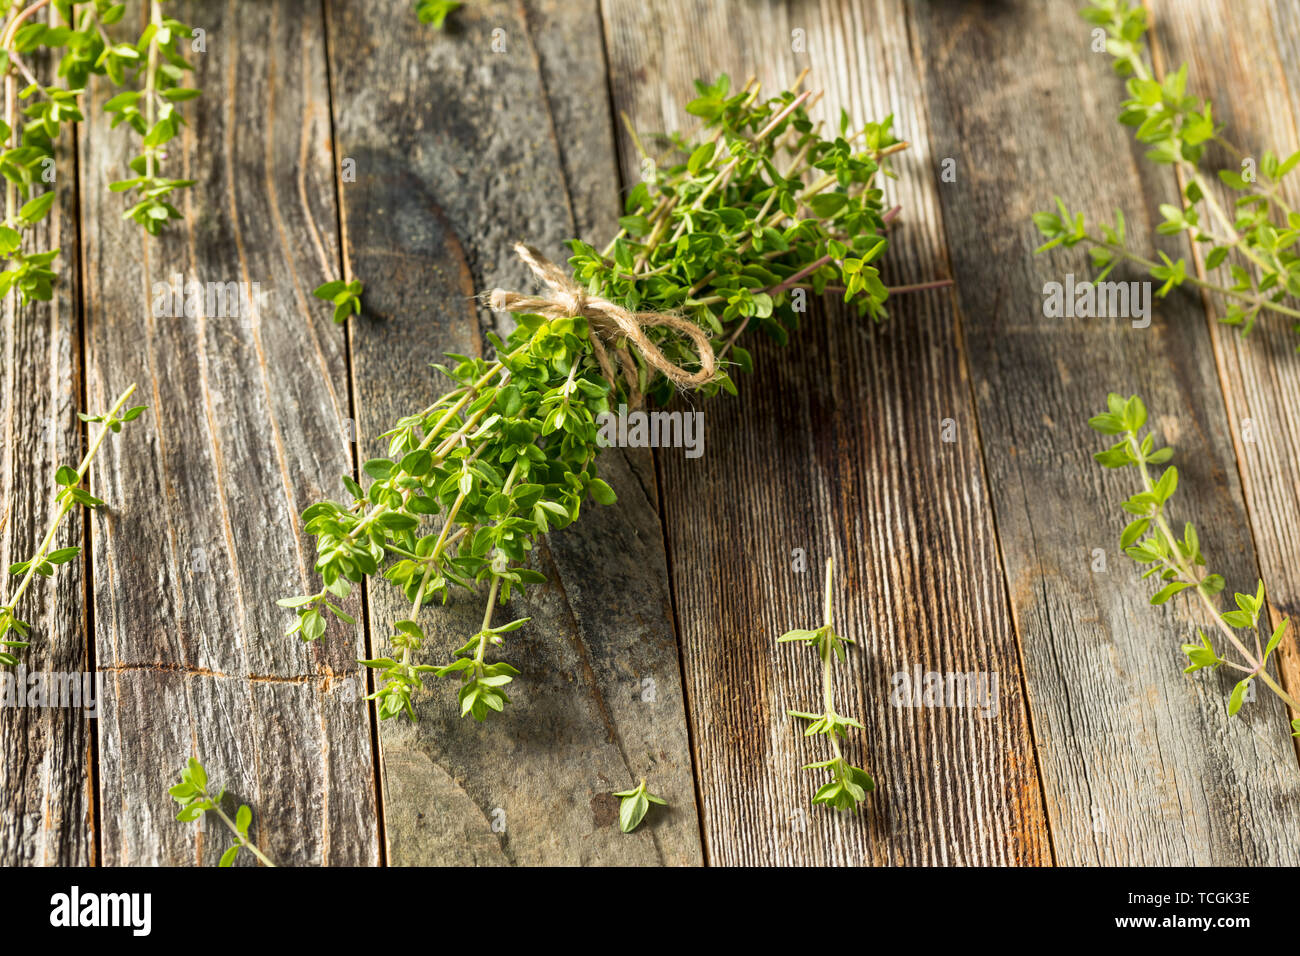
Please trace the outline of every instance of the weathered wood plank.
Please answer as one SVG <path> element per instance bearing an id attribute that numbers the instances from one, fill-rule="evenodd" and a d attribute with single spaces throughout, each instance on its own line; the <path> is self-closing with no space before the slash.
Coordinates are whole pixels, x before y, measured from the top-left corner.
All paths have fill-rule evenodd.
<path id="1" fill-rule="evenodd" d="M 59 464 L 76 464 L 84 450 L 83 429 L 78 419 L 82 384 L 77 260 L 76 179 L 73 144 L 64 139 L 55 172 L 56 201 L 48 219 L 26 235 L 32 248 L 63 249 L 55 267 L 61 276 L 52 302 L 19 306 L 17 292 L 4 302 L 0 342 L 0 475 L 4 481 L 0 509 L 0 570 L 30 557 L 46 533 L 52 514 L 53 475 Z M 0 716 L 0 865 L 87 865 L 95 860 L 90 769 L 94 722 L 79 711 L 65 708 L 44 710 L 4 706 Z M 18 654 L 24 670 L 3 669 L 15 693 L 27 694 L 26 673 L 82 673 L 87 670 L 86 583 L 83 561 L 73 561 L 50 580 L 35 580 L 17 610 L 20 618 L 32 624 L 31 647 Z M 81 514 L 69 514 L 54 547 L 82 545 L 85 529 Z M 0 593 L 6 600 L 20 579 L 6 574 Z M 54 71 L 43 61 L 36 67 L 44 78 Z"/>
<path id="2" fill-rule="evenodd" d="M 1300 358 L 1294 352 L 1300 340 L 1287 316 L 1266 315 L 1245 340 L 1233 329 L 1213 322 L 1216 356 L 1253 537 L 1276 625 L 1285 617 L 1300 618 L 1300 454 Z M 1211 98 L 1225 136 L 1259 165 L 1264 149 L 1271 148 L 1284 158 L 1300 148 L 1300 62 L 1300 11 L 1295 4 L 1262 2 L 1232 4 L 1211 0 L 1193 8 L 1154 2 L 1153 52 L 1158 76 L 1187 61 L 1192 94 Z M 1300 652 L 1295 641 L 1285 641 L 1276 653 L 1285 685 L 1295 697 L 1300 689 Z M 1293 209 L 1300 206 L 1300 184 L 1294 175 L 1283 186 L 1283 196 Z M 1220 204 L 1230 211 L 1237 195 L 1211 178 Z M 1240 160 L 1216 149 L 1211 157 L 1226 168 L 1235 168 Z M 1207 302 L 1209 319 L 1221 317 L 1223 302 Z M 1239 591 L 1248 589 L 1250 579 L 1235 583 Z M 1278 734 L 1279 751 L 1284 749 L 1285 734 Z"/>
<path id="3" fill-rule="evenodd" d="M 959 332 L 948 292 L 897 299 L 889 323 L 878 328 L 829 302 L 815 306 L 788 349 L 754 341 L 755 376 L 740 378 L 741 397 L 708 405 L 706 455 L 692 462 L 672 450 L 659 453 L 709 857 L 725 864 L 1038 864 L 1051 859 L 1011 624 L 988 503 Z M 811 66 L 808 88 L 826 90 L 820 115 L 836 118 L 842 105 L 858 123 L 896 112 L 901 135 L 915 144 L 891 193 L 905 211 L 884 271 L 894 285 L 936 278 L 947 270 L 928 130 L 900 4 L 760 4 L 701 0 L 673 7 L 605 0 L 615 105 L 641 130 L 690 129 L 695 123 L 683 110 L 695 80 L 728 71 L 737 85 L 754 72 L 774 94 Z M 837 559 L 836 608 L 843 631 L 859 642 L 840 678 L 839 705 L 869 727 L 848 741 L 848 753 L 865 761 L 880 785 L 859 818 L 808 807 L 816 778 L 799 766 L 825 756 L 809 747 L 786 712 L 819 700 L 819 672 L 809 652 L 774 642 L 783 630 L 821 620 L 821 563 L 829 552 Z M 1000 681 L 997 717 L 986 719 L 967 709 L 911 710 L 890 707 L 895 673 L 922 671 L 994 672 Z M 638 176 L 638 155 L 626 136 L 621 153 L 626 181 Z M 792 571 L 793 549 L 806 550 L 808 574 Z"/>
<path id="4" fill-rule="evenodd" d="M 191 125 L 169 153 L 167 170 L 199 181 L 180 201 L 186 220 L 155 241 L 121 218 L 123 197 L 107 192 L 106 182 L 120 177 L 135 144 L 124 130 L 111 130 L 101 107 L 111 92 L 102 82 L 92 86 L 82 142 L 88 389 L 95 406 L 134 380 L 151 411 L 132 425 L 129 443 L 108 447 L 94 473 L 115 509 L 94 528 L 95 640 L 109 695 L 99 727 L 103 862 L 110 865 L 213 863 L 228 843 L 223 832 L 206 838 L 193 826 L 175 822 L 165 788 L 189 755 L 197 755 L 233 798 L 253 805 L 257 842 L 281 864 L 374 864 L 379 857 L 373 757 L 358 665 L 362 635 L 337 629 L 323 644 L 307 646 L 282 634 L 288 614 L 273 603 L 308 586 L 313 555 L 298 535 L 301 509 L 336 488 L 337 476 L 350 467 L 345 336 L 309 291 L 338 270 L 323 17 L 319 9 L 287 0 L 257 4 L 232 3 L 179 3 L 176 16 L 206 30 L 206 52 L 191 53 L 203 97 L 186 109 Z M 153 288 L 178 273 L 193 281 L 258 283 L 266 298 L 253 316 L 155 315 Z"/>
<path id="5" fill-rule="evenodd" d="M 366 457 L 384 452 L 385 443 L 374 438 L 396 418 L 426 404 L 444 386 L 426 366 L 448 350 L 478 355 L 484 346 L 479 327 L 498 327 L 501 319 L 475 309 L 474 292 L 496 285 L 528 288 L 525 270 L 514 258 L 510 243 L 524 238 L 560 260 L 563 240 L 579 231 L 612 232 L 619 207 L 602 56 L 592 42 L 601 26 L 591 3 L 476 3 L 457 11 L 445 32 L 392 26 L 411 19 L 409 3 L 331 0 L 328 7 L 335 118 L 340 157 L 356 160 L 356 182 L 342 184 L 346 250 L 354 273 L 366 283 L 366 315 L 353 324 L 353 362 L 360 432 Z M 524 672 L 511 687 L 512 705 L 482 727 L 456 717 L 454 684 L 437 684 L 419 701 L 420 722 L 386 721 L 380 729 L 385 821 L 390 863 L 399 864 L 514 863 L 695 863 L 701 859 L 690 759 L 653 473 L 646 458 L 625 459 L 611 452 L 601 457 L 602 470 L 621 498 L 611 510 L 592 506 L 573 527 L 546 539 L 535 560 L 551 582 L 499 613 L 534 620 L 511 636 L 505 656 Z M 426 611 L 430 658 L 447 653 L 480 625 L 483 596 L 461 595 L 443 611 Z M 673 806 L 629 837 L 616 827 L 617 801 L 607 794 L 647 775 Z M 383 652 L 393 620 L 407 616 L 408 605 L 382 582 L 368 591 L 374 649 Z"/>
<path id="6" fill-rule="evenodd" d="M 1256 568 L 1205 319 L 1194 295 L 1176 295 L 1157 305 L 1149 329 L 1137 329 L 1122 320 L 1045 320 L 1041 304 L 1044 282 L 1091 273 L 1082 249 L 1033 258 L 1038 239 L 1029 217 L 1058 193 L 1093 219 L 1123 207 L 1133 239 L 1152 235 L 1156 203 L 1175 200 L 1176 183 L 1166 169 L 1154 169 L 1114 119 L 1124 92 L 1104 56 L 1089 52 L 1089 32 L 1071 0 L 996 6 L 932 2 L 909 4 L 938 156 L 957 159 L 958 181 L 941 191 L 1003 557 L 1021 644 L 1056 855 L 1061 864 L 1293 864 L 1300 856 L 1294 837 L 1300 817 L 1293 779 L 1252 729 L 1275 733 L 1282 710 L 1269 700 L 1239 721 L 1226 718 L 1228 674 L 1185 679 L 1179 644 L 1191 635 L 1194 612 L 1184 601 L 1149 609 L 1150 586 L 1117 551 L 1121 500 L 1133 490 L 1130 473 L 1107 473 L 1090 460 L 1103 441 L 1085 425 L 1110 390 L 1142 393 L 1163 436 L 1174 445 L 1182 478 L 1174 512 L 1197 522 L 1205 546 L 1229 581 L 1255 580 Z M 1094 548 L 1107 555 L 1106 572 L 1093 572 Z"/>

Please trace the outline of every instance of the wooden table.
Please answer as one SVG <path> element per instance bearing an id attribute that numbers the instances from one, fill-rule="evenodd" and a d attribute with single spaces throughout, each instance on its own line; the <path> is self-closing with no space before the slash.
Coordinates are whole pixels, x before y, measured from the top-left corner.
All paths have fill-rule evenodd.
<path id="1" fill-rule="evenodd" d="M 91 477 L 112 508 L 68 527 L 59 544 L 85 541 L 89 558 L 34 588 L 23 616 L 38 623 L 28 669 L 102 671 L 106 690 L 97 720 L 63 710 L 0 711 L 0 863 L 215 864 L 226 839 L 177 822 L 165 790 L 190 754 L 254 812 L 257 842 L 283 864 L 1263 864 L 1300 862 L 1300 795 L 1281 708 L 1265 696 L 1229 721 L 1227 675 L 1183 676 L 1179 644 L 1194 632 L 1189 605 L 1145 606 L 1151 589 L 1116 550 L 1130 478 L 1092 463 L 1102 440 L 1084 425 L 1111 390 L 1144 395 L 1183 472 L 1176 513 L 1197 519 L 1204 546 L 1236 589 L 1266 579 L 1275 621 L 1300 609 L 1300 359 L 1286 323 L 1265 321 L 1247 340 L 1213 322 L 1213 305 L 1185 292 L 1158 304 L 1152 324 L 1042 318 L 1042 283 L 1089 270 L 1082 249 L 1037 257 L 1031 215 L 1058 194 L 1093 218 L 1123 207 L 1134 237 L 1148 237 L 1180 185 L 1113 120 L 1124 92 L 1070 2 L 583 0 L 470 3 L 439 33 L 417 23 L 407 0 L 177 2 L 177 17 L 208 31 L 189 123 L 171 162 L 199 184 L 183 196 L 184 223 L 149 241 L 104 186 L 129 159 L 130 138 L 108 128 L 100 84 L 57 173 L 65 183 L 47 235 L 64 250 L 65 277 L 53 302 L 6 310 L 2 334 L 4 564 L 26 557 L 48 520 L 50 475 L 85 443 L 74 412 L 103 408 L 133 380 L 151 411 L 107 444 Z M 440 388 L 429 364 L 447 350 L 479 354 L 504 321 L 472 298 L 487 287 L 532 288 L 509 244 L 524 238 L 559 259 L 567 236 L 609 237 L 639 158 L 618 113 L 640 130 L 685 129 L 693 79 L 755 74 L 774 92 L 807 67 L 824 116 L 895 117 L 908 142 L 890 197 L 904 209 L 884 270 L 892 285 L 951 275 L 957 288 L 897 298 L 881 327 L 831 303 L 817 305 L 788 349 L 755 341 L 755 374 L 708 406 L 706 454 L 608 452 L 600 463 L 621 501 L 546 539 L 535 559 L 551 583 L 509 610 L 535 619 L 510 639 L 522 676 L 510 712 L 482 727 L 455 717 L 446 681 L 423 696 L 419 722 L 374 722 L 357 658 L 381 647 L 402 607 L 386 585 L 348 602 L 361 621 L 309 646 L 281 634 L 292 616 L 274 601 L 313 586 L 313 552 L 298 515 L 385 444 L 375 436 Z M 1192 84 L 1248 151 L 1300 147 L 1300 7 L 1292 0 L 1152 0 L 1156 69 L 1190 60 Z M 841 671 L 840 705 L 867 725 L 847 746 L 880 783 L 861 816 L 810 808 L 812 750 L 785 711 L 818 699 L 813 656 L 773 638 L 819 618 L 825 556 L 836 557 L 838 620 L 858 645 Z M 153 316 L 150 290 L 176 273 L 201 280 L 259 282 L 268 299 L 259 322 Z M 914 670 L 998 674 L 998 712 L 892 707 L 894 675 Z M 347 264 L 365 283 L 365 315 L 340 328 L 309 292 Z M 646 776 L 672 806 L 631 836 L 618 833 L 613 791 Z M 429 617 L 446 647 L 477 612 L 472 595 Z M 1300 687 L 1293 642 L 1281 654 L 1286 683 Z"/>

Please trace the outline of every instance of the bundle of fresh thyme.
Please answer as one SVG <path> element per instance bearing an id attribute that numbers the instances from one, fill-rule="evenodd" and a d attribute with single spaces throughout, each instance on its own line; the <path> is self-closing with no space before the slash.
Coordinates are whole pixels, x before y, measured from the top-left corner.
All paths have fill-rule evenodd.
<path id="1" fill-rule="evenodd" d="M 1085 243 L 1102 279 L 1126 259 L 1142 267 L 1161 285 L 1156 294 L 1161 298 L 1185 282 L 1221 295 L 1228 302 L 1220 322 L 1239 327 L 1244 336 L 1264 311 L 1300 321 L 1300 308 L 1288 303 L 1289 297 L 1300 297 L 1300 257 L 1294 249 L 1300 236 L 1300 216 L 1280 195 L 1280 181 L 1300 165 L 1300 150 L 1281 160 L 1272 150 L 1265 150 L 1256 169 L 1247 156 L 1225 138 L 1213 120 L 1211 102 L 1186 95 L 1187 64 L 1158 82 L 1146 64 L 1141 47 L 1148 26 L 1145 7 L 1125 0 L 1093 0 L 1081 15 L 1107 34 L 1106 46 L 1118 75 L 1127 76 L 1128 99 L 1122 105 L 1119 122 L 1136 128 L 1136 139 L 1149 146 L 1147 156 L 1152 162 L 1174 166 L 1185 181 L 1180 205 L 1161 204 L 1163 221 L 1156 231 L 1163 235 L 1187 234 L 1194 244 L 1209 247 L 1203 261 L 1206 273 L 1225 270 L 1228 278 L 1216 283 L 1189 272 L 1187 261 L 1160 253 L 1159 263 L 1128 248 L 1123 213 L 1117 210 L 1115 224 L 1089 227 L 1082 213 L 1074 213 L 1057 197 L 1057 212 L 1039 212 L 1033 219 L 1047 241 L 1037 251 Z M 1232 154 L 1243 167 L 1217 170 L 1217 178 L 1239 193 L 1231 216 L 1216 199 L 1201 167 L 1211 142 Z"/>
<path id="2" fill-rule="evenodd" d="M 508 663 L 489 660 L 487 653 L 527 619 L 492 626 L 496 606 L 544 576 L 526 565 L 536 536 L 576 521 L 585 498 L 611 505 L 616 495 L 596 473 L 598 417 L 617 402 L 637 402 L 644 393 L 662 404 L 680 387 L 737 392 L 723 361 L 750 371 L 750 354 L 737 343 L 744 332 L 756 326 L 782 344 L 796 328 L 805 297 L 834 289 L 862 313 L 881 319 L 889 291 L 874 264 L 885 251 L 887 220 L 879 181 L 886 157 L 906 147 L 891 134 L 892 117 L 853 131 L 841 113 L 838 135 L 825 136 L 807 112 L 814 94 L 792 90 L 764 100 L 752 81 L 735 92 L 725 75 L 712 84 L 697 83 L 699 95 L 686 109 L 703 121 L 699 139 L 671 138 L 677 160 L 656 162 L 654 179 L 630 190 L 619 233 L 601 250 L 576 239 L 569 243 L 571 278 L 526 247 L 519 251 L 552 290 L 550 299 L 495 293 L 494 301 L 517 311 L 517 326 L 505 341 L 488 334 L 497 356 L 492 360 L 455 355 L 440 370 L 455 382 L 453 389 L 387 430 L 388 455 L 363 464 L 370 486 L 342 478 L 350 500 L 316 502 L 303 515 L 306 530 L 315 537 L 322 590 L 279 602 L 298 611 L 290 633 L 312 641 L 326 633 L 326 612 L 352 623 L 337 603 L 355 584 L 380 573 L 410 600 L 410 613 L 391 628 L 392 655 L 363 661 L 384 680 L 374 694 L 381 718 L 415 714 L 411 699 L 426 673 L 460 678 L 460 712 L 481 721 L 508 702 L 505 688 L 519 672 Z M 488 589 L 482 625 L 441 665 L 415 663 L 427 635 L 418 620 L 425 604 L 446 600 L 453 586 Z"/>

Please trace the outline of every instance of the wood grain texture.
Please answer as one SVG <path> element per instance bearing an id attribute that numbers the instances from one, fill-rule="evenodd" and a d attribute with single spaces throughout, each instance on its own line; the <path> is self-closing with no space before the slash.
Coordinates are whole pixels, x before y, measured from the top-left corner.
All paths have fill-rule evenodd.
<path id="1" fill-rule="evenodd" d="M 75 144 L 66 136 L 60 146 L 53 185 L 57 198 L 48 219 L 25 234 L 25 250 L 63 249 L 54 266 L 60 277 L 52 301 L 19 306 L 17 293 L 5 299 L 0 316 L 0 570 L 31 557 L 46 533 L 52 514 L 53 474 L 61 463 L 75 465 L 84 451 L 84 428 L 76 417 L 81 401 L 81 380 Z M 5 706 L 0 713 L 0 865 L 87 865 L 95 861 L 90 774 L 94 723 L 79 710 L 64 708 L 36 709 Z M 19 618 L 31 624 L 31 647 L 17 653 L 23 669 L 2 669 L 14 692 L 26 697 L 27 677 L 36 673 L 79 674 L 87 671 L 87 583 L 82 560 L 63 565 L 52 579 L 35 579 L 17 609 Z M 84 545 L 85 526 L 80 509 L 67 517 L 53 547 Z M 21 579 L 5 573 L 0 593 L 7 600 Z M 43 79 L 54 72 L 43 60 L 35 66 Z"/>
<path id="2" fill-rule="evenodd" d="M 1043 283 L 1092 272 L 1081 250 L 1036 257 L 1031 215 L 1057 194 L 1095 219 L 1123 208 L 1133 237 L 1149 236 L 1179 180 L 1148 162 L 1115 118 L 1123 92 L 1070 0 L 970 4 L 949 0 L 513 0 L 466 5 L 439 32 L 416 22 L 409 0 L 186 0 L 174 15 L 206 30 L 187 130 L 171 149 L 166 171 L 200 180 L 179 204 L 187 220 L 156 241 L 120 218 L 127 198 L 109 192 L 139 142 L 104 117 L 105 83 L 89 91 L 85 123 L 58 163 L 59 202 L 32 239 L 64 250 L 53 303 L 4 309 L 0 331 L 0 568 L 28 556 L 50 519 L 49 476 L 86 447 L 76 409 L 102 410 L 133 380 L 150 411 L 104 445 L 90 480 L 109 508 L 68 520 L 57 544 L 91 543 L 86 559 L 33 586 L 19 612 L 35 626 L 26 669 L 75 673 L 95 664 L 106 680 L 97 721 L 75 711 L 0 708 L 0 864 L 216 864 L 228 834 L 177 822 L 165 788 L 191 753 L 254 815 L 254 837 L 283 864 L 1025 864 L 1298 864 L 1300 808 L 1282 708 L 1267 693 L 1229 720 L 1227 674 L 1183 676 L 1180 650 L 1199 618 L 1185 601 L 1147 608 L 1151 588 L 1116 547 L 1133 475 L 1103 471 L 1090 457 L 1105 441 L 1084 424 L 1111 390 L 1143 394 L 1183 476 L 1171 513 L 1196 521 L 1209 558 L 1235 588 L 1266 579 L 1275 620 L 1300 614 L 1300 362 L 1289 322 L 1265 319 L 1248 339 L 1213 323 L 1219 305 L 1186 291 L 1156 304 L 1152 324 L 1042 318 Z M 444 387 L 428 365 L 447 350 L 479 354 L 509 324 L 473 299 L 491 286 L 533 289 L 509 245 L 523 238 L 560 261 L 566 237 L 607 238 L 640 162 L 617 110 L 643 131 L 693 127 L 683 108 L 696 78 L 759 76 L 774 93 L 805 67 L 825 96 L 815 115 L 869 120 L 893 111 L 909 149 L 888 192 L 904 209 L 884 271 L 891 285 L 954 274 L 959 290 L 896 298 L 879 328 L 830 302 L 815 303 L 788 349 L 753 340 L 756 374 L 738 378 L 742 397 L 708 402 L 706 455 L 606 452 L 600 466 L 621 500 L 544 539 L 534 558 L 550 582 L 497 615 L 533 618 L 500 653 L 521 668 L 506 715 L 481 726 L 455 717 L 453 682 L 429 683 L 417 723 L 382 723 L 377 768 L 360 655 L 386 652 L 389 627 L 409 610 L 383 582 L 348 603 L 364 622 L 307 647 L 282 635 L 290 617 L 274 600 L 318 587 L 299 513 L 386 444 L 374 436 Z M 1283 0 L 1149 0 L 1157 73 L 1188 60 L 1192 92 L 1211 97 L 1228 136 L 1252 156 L 1300 149 L 1300 6 Z M 856 818 L 808 806 L 817 776 L 798 767 L 823 756 L 784 712 L 819 699 L 814 655 L 775 636 L 821 620 L 823 559 L 835 555 L 837 625 L 859 643 L 838 672 L 837 703 L 868 726 L 846 744 L 880 786 Z M 913 669 L 998 675 L 998 712 L 891 707 L 896 675 Z M 266 296 L 253 319 L 155 315 L 153 285 L 178 273 L 201 282 L 257 282 Z M 364 316 L 339 329 L 309 291 L 347 265 L 366 284 Z M 479 626 L 483 595 L 427 611 L 433 661 Z M 644 777 L 671 802 L 631 837 L 618 833 L 613 791 Z M 1289 688 L 1300 687 L 1300 653 L 1288 642 L 1279 656 Z"/>
<path id="3" fill-rule="evenodd" d="M 1012 630 L 992 525 L 958 328 L 947 291 L 891 302 L 891 320 L 879 328 L 832 303 L 815 304 L 787 349 L 756 339 L 754 376 L 740 376 L 740 399 L 719 399 L 706 407 L 707 454 L 691 462 L 672 450 L 659 453 L 709 858 L 721 864 L 1042 864 L 1051 859 Z M 728 71 L 737 87 L 751 73 L 774 95 L 810 66 L 809 87 L 827 93 L 816 114 L 835 119 L 844 106 L 856 123 L 895 113 L 901 136 L 914 144 L 889 195 L 905 209 L 883 272 L 892 285 L 941 277 L 947 270 L 929 136 L 901 7 L 892 3 L 747 3 L 700 0 L 671 7 L 605 0 L 615 105 L 642 131 L 693 127 L 682 106 L 693 96 L 692 81 Z M 868 726 L 848 739 L 847 756 L 864 762 L 879 784 L 859 817 L 808 806 L 819 779 L 799 766 L 828 756 L 805 741 L 786 709 L 805 709 L 820 699 L 817 660 L 806 648 L 774 643 L 782 631 L 821 623 L 822 561 L 833 552 L 837 565 L 835 604 L 840 629 L 859 643 L 839 677 L 839 707 Z M 992 672 L 999 680 L 996 717 L 956 708 L 916 709 L 890 707 L 895 673 L 921 671 Z M 638 176 L 638 156 L 627 137 L 621 151 L 625 180 Z M 807 573 L 794 571 L 794 549 L 806 551 Z"/>
<path id="4" fill-rule="evenodd" d="M 473 4 L 457 11 L 445 31 L 392 29 L 411 15 L 405 1 L 330 0 L 328 7 L 335 123 L 340 157 L 356 160 L 356 181 L 342 183 L 346 249 L 352 271 L 366 282 L 365 315 L 353 325 L 353 363 L 363 455 L 381 454 L 387 445 L 373 437 L 446 387 L 427 366 L 448 350 L 479 355 L 485 346 L 480 328 L 501 328 L 502 318 L 476 309 L 473 294 L 496 285 L 532 288 L 509 246 L 523 238 L 560 260 L 563 240 L 581 231 L 610 234 L 619 208 L 612 137 L 594 6 L 553 2 Z M 419 722 L 385 721 L 380 729 L 386 836 L 390 864 L 540 863 L 689 864 L 701 861 L 689 750 L 653 472 L 648 459 L 607 454 L 600 467 L 621 498 L 611 510 L 591 506 L 573 527 L 544 539 L 534 558 L 550 582 L 498 612 L 500 621 L 531 615 L 525 629 L 512 633 L 500 655 L 520 668 L 506 713 L 481 726 L 456 717 L 454 683 L 434 683 L 418 703 Z M 440 658 L 480 625 L 483 597 L 461 593 L 446 609 L 425 611 L 429 659 Z M 617 801 L 609 795 L 644 775 L 672 806 L 629 837 L 616 829 Z M 381 581 L 368 592 L 374 651 L 383 653 L 392 624 L 410 607 Z"/>
<path id="5" fill-rule="evenodd" d="M 1206 299 L 1207 317 L 1213 322 L 1215 353 L 1259 564 L 1273 611 L 1274 627 L 1284 618 L 1300 616 L 1300 410 L 1300 340 L 1289 317 L 1265 314 L 1247 339 L 1216 321 L 1223 313 L 1223 302 Z M 1224 136 L 1259 163 L 1265 148 L 1285 158 L 1300 149 L 1300 63 L 1300 10 L 1295 3 L 1258 2 L 1238 4 L 1209 0 L 1196 5 L 1153 3 L 1152 51 L 1158 76 L 1186 61 L 1189 69 L 1189 93 L 1211 99 Z M 1291 639 L 1280 646 L 1276 656 L 1285 685 L 1295 697 L 1300 689 L 1300 644 Z M 1293 174 L 1283 185 L 1282 195 L 1293 209 L 1300 205 L 1300 180 Z M 1213 147 L 1209 158 L 1222 168 L 1239 168 L 1239 158 Z M 1209 176 L 1223 209 L 1231 210 L 1237 195 Z M 1229 583 L 1244 591 L 1252 586 L 1250 579 Z M 1285 733 L 1278 733 L 1279 749 L 1284 749 Z"/>
<path id="6" fill-rule="evenodd" d="M 1111 390 L 1144 395 L 1158 433 L 1175 446 L 1181 479 L 1173 516 L 1194 519 L 1228 581 L 1254 580 L 1257 570 L 1208 333 L 1199 301 L 1179 294 L 1155 306 L 1151 327 L 1139 330 L 1120 320 L 1046 320 L 1042 308 L 1044 282 L 1091 271 L 1081 248 L 1034 259 L 1038 238 L 1029 218 L 1058 192 L 1091 220 L 1123 207 L 1134 240 L 1153 235 L 1156 203 L 1174 200 L 1177 185 L 1167 169 L 1153 167 L 1114 119 L 1124 93 L 1105 56 L 1089 52 L 1089 32 L 1071 1 L 1009 5 L 911 2 L 909 6 L 937 155 L 956 158 L 959 181 L 942 194 L 1003 558 L 1020 638 L 1057 861 L 1068 864 L 1294 864 L 1300 851 L 1293 837 L 1300 819 L 1292 769 L 1278 763 L 1269 740 L 1284 715 L 1275 702 L 1262 699 L 1244 719 L 1227 719 L 1228 674 L 1186 679 L 1179 644 L 1193 634 L 1194 611 L 1185 601 L 1149 609 L 1150 587 L 1116 548 L 1123 519 L 1118 503 L 1134 490 L 1132 473 L 1104 471 L 1090 459 L 1105 441 L 1084 424 Z M 1093 572 L 1094 548 L 1107 557 L 1106 571 Z"/>
<path id="7" fill-rule="evenodd" d="M 320 9 L 288 0 L 257 3 L 178 3 L 175 16 L 206 31 L 206 52 L 190 53 L 203 97 L 186 106 L 190 126 L 168 151 L 167 172 L 199 181 L 179 202 L 186 219 L 156 241 L 121 217 L 124 197 L 106 191 L 108 181 L 121 177 L 138 139 L 110 128 L 101 106 L 112 92 L 103 82 L 91 86 L 82 146 L 88 392 L 97 407 L 134 380 L 150 410 L 104 453 L 93 474 L 115 509 L 93 527 L 97 659 L 109 679 L 99 738 L 103 862 L 110 865 L 216 863 L 228 836 L 177 822 L 166 788 L 190 754 L 204 761 L 211 779 L 254 810 L 256 843 L 281 864 L 375 864 L 380 856 L 371 739 L 360 673 L 361 635 L 335 627 L 325 642 L 307 646 L 282 634 L 290 614 L 273 603 L 308 587 L 313 554 L 300 539 L 298 515 L 309 503 L 337 490 L 337 476 L 350 468 L 345 337 L 309 290 L 337 273 L 336 222 L 323 25 Z M 197 282 L 258 282 L 265 298 L 252 316 L 156 315 L 152 288 L 177 273 Z"/>

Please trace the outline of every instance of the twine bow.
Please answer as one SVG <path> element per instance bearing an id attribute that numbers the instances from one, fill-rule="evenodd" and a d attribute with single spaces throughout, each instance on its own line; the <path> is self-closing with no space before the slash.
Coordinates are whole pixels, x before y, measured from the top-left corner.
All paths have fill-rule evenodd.
<path id="1" fill-rule="evenodd" d="M 627 350 L 627 345 L 635 348 L 645 362 L 680 387 L 699 387 L 715 376 L 716 359 L 709 335 L 699 325 L 680 315 L 668 312 L 634 312 L 600 296 L 588 294 L 562 269 L 537 250 L 524 244 L 515 244 L 514 251 L 546 288 L 546 296 L 535 296 L 499 289 L 492 290 L 489 299 L 490 307 L 497 311 L 536 313 L 551 319 L 582 316 L 588 320 L 590 340 L 604 377 L 615 385 L 616 373 L 602 338 L 610 340 L 628 387 L 630 405 L 640 405 L 642 398 L 636 366 Z M 691 340 L 697 353 L 700 369 L 692 372 L 669 361 L 647 335 L 645 330 L 657 327 L 669 328 Z"/>

